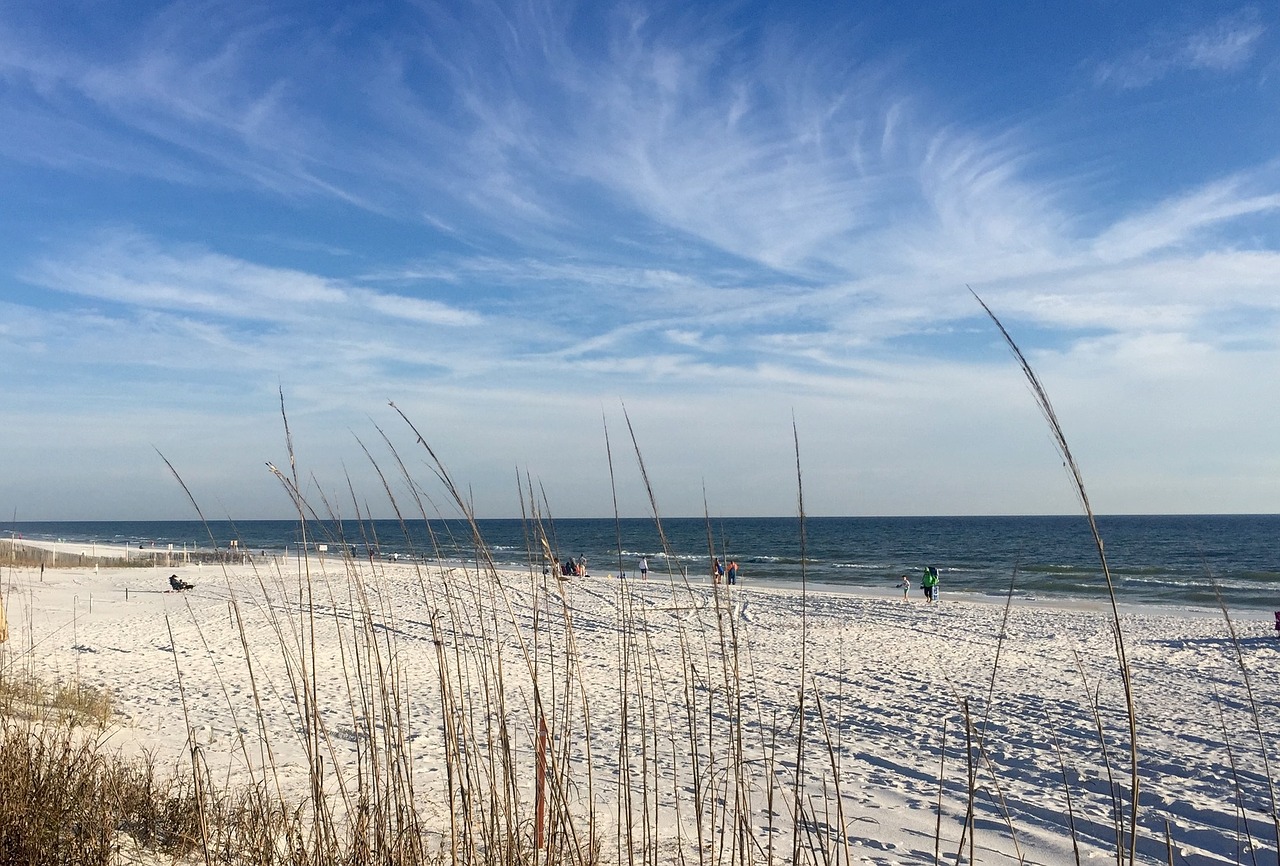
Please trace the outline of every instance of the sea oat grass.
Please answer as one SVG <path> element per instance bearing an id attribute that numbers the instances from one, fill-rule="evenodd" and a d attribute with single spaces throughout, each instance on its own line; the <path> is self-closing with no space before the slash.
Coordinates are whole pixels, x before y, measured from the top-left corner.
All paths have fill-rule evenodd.
<path id="1" fill-rule="evenodd" d="M 70 866 L 113 863 L 127 836 L 139 846 L 170 853 L 190 851 L 196 842 L 190 818 L 189 799 L 180 780 L 158 782 L 154 767 L 148 762 L 126 761 L 110 750 L 98 736 L 65 719 L 35 721 L 7 718 L 0 733 L 0 847 L 6 863 L 55 863 Z"/>
<path id="2" fill-rule="evenodd" d="M 113 698 L 109 690 L 89 685 L 79 681 L 49 683 L 23 671 L 0 675 L 0 717 L 7 719 L 38 720 L 54 720 L 85 725 L 104 726 L 112 717 L 114 710 Z"/>

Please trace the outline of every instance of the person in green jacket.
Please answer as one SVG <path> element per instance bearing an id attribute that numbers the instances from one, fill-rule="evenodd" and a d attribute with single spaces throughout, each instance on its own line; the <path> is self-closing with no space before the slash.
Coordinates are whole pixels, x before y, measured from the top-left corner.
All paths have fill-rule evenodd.
<path id="1" fill-rule="evenodd" d="M 939 580 L 937 567 L 930 566 L 925 568 L 921 583 L 927 601 L 931 603 L 935 600 L 935 589 Z"/>

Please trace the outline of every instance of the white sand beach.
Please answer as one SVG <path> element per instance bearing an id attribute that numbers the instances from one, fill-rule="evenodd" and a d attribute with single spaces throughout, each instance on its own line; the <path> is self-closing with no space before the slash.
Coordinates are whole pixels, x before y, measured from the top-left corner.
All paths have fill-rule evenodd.
<path id="1" fill-rule="evenodd" d="M 305 798 L 318 743 L 328 792 L 337 804 L 366 781 L 355 768 L 393 728 L 409 758 L 415 806 L 444 833 L 450 825 L 446 733 L 492 744 L 497 720 L 511 738 L 510 785 L 532 816 L 539 701 L 547 725 L 556 794 L 577 818 L 572 832 L 599 837 L 604 863 L 644 850 L 660 863 L 725 861 L 791 862 L 798 803 L 803 844 L 831 852 L 834 862 L 897 864 L 955 862 L 973 796 L 973 846 L 977 863 L 1074 863 L 1073 826 L 1082 863 L 1115 861 L 1111 789 L 1129 799 L 1128 723 L 1109 607 L 988 603 L 947 595 L 935 606 L 900 596 L 690 585 L 653 572 L 646 582 L 595 577 L 557 581 L 537 575 L 403 564 L 290 559 L 221 566 L 5 568 L 0 584 L 10 627 L 2 664 L 109 688 L 117 713 L 108 741 L 127 755 L 149 753 L 159 766 L 190 767 L 190 741 L 218 784 L 264 784 L 287 798 Z M 1166 827 L 1178 864 L 1277 862 L 1268 773 L 1280 772 L 1280 645 L 1268 616 L 1239 617 L 1235 642 L 1220 611 L 1126 609 L 1120 613 L 1136 705 L 1140 777 L 1138 862 L 1167 863 Z M 195 585 L 189 592 L 166 592 L 171 572 Z M 313 688 L 318 730 L 303 719 Z M 966 706 L 974 761 L 966 760 Z M 392 698 L 371 701 L 371 685 Z"/>

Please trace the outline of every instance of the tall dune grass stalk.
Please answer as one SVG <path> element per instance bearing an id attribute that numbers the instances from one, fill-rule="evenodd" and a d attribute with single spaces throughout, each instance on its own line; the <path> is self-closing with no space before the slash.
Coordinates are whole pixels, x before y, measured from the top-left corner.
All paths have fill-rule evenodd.
<path id="1" fill-rule="evenodd" d="M 1259 751 L 1263 766 L 1270 807 L 1270 814 L 1277 850 L 1278 863 L 1280 863 L 1280 811 L 1277 807 L 1276 782 L 1271 770 L 1268 744 L 1262 730 L 1259 707 L 1253 690 L 1252 681 L 1245 659 L 1238 634 L 1223 599 L 1219 588 L 1215 581 L 1215 592 L 1218 604 L 1226 623 L 1234 660 L 1240 672 L 1250 711 L 1250 718 L 1254 734 L 1257 738 Z"/>
<path id="2" fill-rule="evenodd" d="M 615 535 L 615 547 L 617 555 L 618 575 L 620 580 L 625 577 L 626 569 L 623 559 L 622 536 L 618 503 L 617 487 L 607 421 L 602 412 L 602 423 L 609 478 L 612 507 L 613 511 Z"/>
<path id="3" fill-rule="evenodd" d="M 1115 779 L 1110 749 L 1105 733 L 1100 704 L 1101 683 L 1091 690 L 1083 659 L 1077 649 L 1072 651 L 1081 679 L 1085 700 L 1089 707 L 1106 775 L 1108 795 L 1111 807 L 1110 814 L 1114 843 L 1114 851 L 1118 864 L 1123 850 L 1123 805 L 1119 792 L 1119 786 Z"/>
<path id="4" fill-rule="evenodd" d="M 848 840 L 847 823 L 844 812 L 844 802 L 841 790 L 839 763 L 834 745 L 834 738 L 830 729 L 828 717 L 819 695 L 815 694 L 816 712 L 822 727 L 832 781 L 832 790 L 835 801 L 835 825 L 839 831 L 839 840 L 845 863 L 852 863 L 852 855 Z M 831 797 L 826 797 L 825 804 L 829 810 Z"/>
<path id="5" fill-rule="evenodd" d="M 994 703 L 994 695 L 1001 654 L 1007 638 L 1008 625 L 1011 611 L 1018 570 L 1016 563 L 1011 574 L 1004 607 L 1000 630 L 997 636 L 996 649 L 992 665 L 992 670 L 988 686 L 988 691 L 983 712 L 982 726 L 980 740 L 985 740 L 986 733 L 991 711 Z"/>
<path id="6" fill-rule="evenodd" d="M 195 799 L 197 811 L 200 849 L 207 866 L 211 865 L 209 822 L 206 808 L 208 800 L 204 786 L 206 775 L 202 766 L 199 747 L 196 741 L 190 718 L 181 666 L 177 660 L 177 648 L 169 618 L 166 613 L 165 624 L 169 639 L 169 650 L 173 655 L 179 694 L 187 736 L 187 745 L 191 764 L 192 778 L 195 785 Z"/>
<path id="7" fill-rule="evenodd" d="M 1082 475 L 1069 446 L 1064 432 L 1046 391 L 1027 359 L 1000 320 L 981 297 L 970 288 L 971 293 L 997 328 L 1016 359 L 1042 414 L 1049 426 L 1056 446 L 1066 465 L 1072 478 L 1074 487 L 1085 513 L 1106 585 L 1112 613 L 1114 645 L 1125 698 L 1129 738 L 1130 776 L 1130 798 L 1128 860 L 1132 866 L 1136 857 L 1140 795 L 1139 752 L 1137 730 L 1137 715 L 1133 692 L 1133 679 L 1125 645 L 1115 589 L 1105 552 L 1105 547 L 1090 504 Z M 1278 825 L 1278 840 L 1280 840 L 1280 823 Z"/>
<path id="8" fill-rule="evenodd" d="M 800 614 L 801 618 L 801 636 L 799 681 L 800 685 L 797 700 L 797 742 L 793 789 L 794 820 L 792 862 L 800 863 L 801 839 L 800 829 L 805 823 L 801 786 L 804 771 L 805 709 L 805 693 L 806 689 L 808 633 L 807 559 L 802 465 L 800 455 L 798 429 L 793 415 L 792 427 L 796 472 L 800 554 L 801 592 Z"/>
<path id="9" fill-rule="evenodd" d="M 945 783 L 946 750 L 948 742 L 948 719 L 944 717 L 941 735 L 939 754 L 938 787 L 935 816 L 934 845 L 934 865 L 938 866 L 940 862 L 941 840 L 941 830 L 943 798 Z"/>
<path id="10" fill-rule="evenodd" d="M 997 806 L 1008 830 L 1016 859 L 1021 863 L 1023 859 L 1017 830 L 997 771 L 987 749 L 986 738 L 987 728 L 994 703 L 994 696 L 1002 651 L 1007 638 L 1007 633 L 1017 575 L 1017 567 L 1015 563 L 1007 591 L 1002 620 L 997 639 L 991 673 L 988 682 L 988 690 L 983 710 L 981 730 L 976 732 L 978 756 L 989 772 Z"/>
<path id="11" fill-rule="evenodd" d="M 616 813 L 618 847 L 626 850 L 629 864 L 634 863 L 632 809 L 630 777 L 631 769 L 628 732 L 630 668 L 632 646 L 627 629 L 619 629 L 617 671 L 620 700 L 619 713 L 620 721 L 617 757 L 619 778 L 627 783 L 620 783 Z M 615 534 L 618 551 L 620 579 L 624 571 L 615 472 L 607 418 L 602 419 L 615 522 Z M 626 583 L 619 582 L 616 601 L 620 621 L 631 621 L 632 615 L 629 606 L 632 597 Z"/>
<path id="12" fill-rule="evenodd" d="M 1240 833 L 1243 828 L 1252 864 L 1257 865 L 1257 854 L 1252 832 L 1249 826 L 1248 817 L 1238 766 L 1228 727 L 1221 697 L 1215 686 L 1212 691 L 1231 773 L 1235 804 L 1237 844 L 1236 863 L 1240 862 Z"/>
<path id="13" fill-rule="evenodd" d="M 1049 731 L 1058 761 L 1066 801 L 1068 826 L 1076 866 L 1080 866 L 1081 860 L 1078 835 L 1075 822 L 1075 809 L 1071 792 L 1071 787 L 1067 771 L 1066 756 L 1060 739 L 1051 719 L 1046 711 L 1046 729 Z"/>
<path id="14" fill-rule="evenodd" d="M 964 723 L 966 774 L 966 810 L 955 861 L 958 865 L 964 855 L 966 840 L 969 846 L 968 863 L 974 863 L 973 853 L 975 845 L 976 825 L 977 761 L 975 754 L 975 733 L 968 700 L 966 697 L 962 702 L 962 718 Z"/>

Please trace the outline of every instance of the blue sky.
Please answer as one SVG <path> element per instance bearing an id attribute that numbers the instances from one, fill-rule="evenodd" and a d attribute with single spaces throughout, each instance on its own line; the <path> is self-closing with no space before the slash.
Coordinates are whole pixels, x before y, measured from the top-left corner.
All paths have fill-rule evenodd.
<path id="1" fill-rule="evenodd" d="M 1021 344 L 1048 389 L 1100 513 L 1280 512 L 1280 457 L 1274 423 L 1280 372 L 1280 16 L 1274 3 L 711 3 L 59 3 L 8 0 L 0 10 L 0 388 L 4 417 L 0 507 L 17 520 L 193 517 L 159 454 L 170 459 L 210 517 L 288 517 L 288 500 L 264 464 L 287 464 L 280 391 L 309 493 L 325 492 L 350 516 L 349 476 L 363 510 L 391 512 L 360 443 L 391 469 L 383 432 L 438 503 L 422 453 L 389 401 L 411 418 L 485 516 L 518 516 L 517 478 L 532 478 L 561 517 L 612 514 L 607 427 L 622 513 L 643 516 L 648 504 L 627 432 L 628 415 L 663 514 L 784 515 L 796 512 L 794 422 L 809 514 L 1070 514 L 1077 506 L 1043 422 L 1011 356 L 965 286 L 980 292 Z"/>

